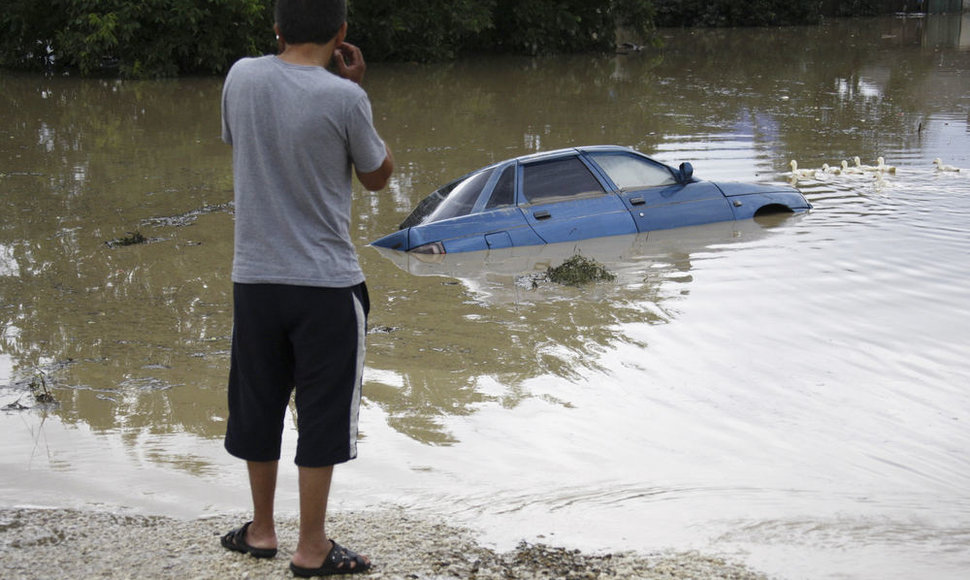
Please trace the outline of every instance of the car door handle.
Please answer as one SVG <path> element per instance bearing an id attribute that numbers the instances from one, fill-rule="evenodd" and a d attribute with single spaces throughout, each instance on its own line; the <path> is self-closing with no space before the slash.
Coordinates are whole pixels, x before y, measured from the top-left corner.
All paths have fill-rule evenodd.
<path id="1" fill-rule="evenodd" d="M 540 220 L 547 219 L 551 217 L 551 215 L 548 211 L 544 210 L 540 210 L 533 213 L 534 218 L 538 220 Z"/>
<path id="2" fill-rule="evenodd" d="M 645 202 L 644 198 L 639 196 L 637 197 L 633 197 L 629 199 L 630 204 L 635 206 L 638 205 L 643 205 Z"/>

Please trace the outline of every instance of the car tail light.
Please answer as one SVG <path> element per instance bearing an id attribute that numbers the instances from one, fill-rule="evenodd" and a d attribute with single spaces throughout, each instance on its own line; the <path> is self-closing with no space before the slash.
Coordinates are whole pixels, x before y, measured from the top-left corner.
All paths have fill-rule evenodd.
<path id="1" fill-rule="evenodd" d="M 430 242 L 409 250 L 411 251 L 409 252 L 425 254 L 445 254 L 446 252 L 442 242 Z"/>

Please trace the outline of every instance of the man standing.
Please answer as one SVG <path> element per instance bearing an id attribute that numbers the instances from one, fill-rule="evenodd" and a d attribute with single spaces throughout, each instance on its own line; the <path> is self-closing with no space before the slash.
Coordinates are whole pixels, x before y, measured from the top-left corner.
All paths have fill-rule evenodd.
<path id="1" fill-rule="evenodd" d="M 370 102 L 360 84 L 366 68 L 360 49 L 344 41 L 347 29 L 345 0 L 277 0 L 275 29 L 280 47 L 279 55 L 241 59 L 228 72 L 222 95 L 222 139 L 232 146 L 235 200 L 235 239 L 233 269 L 234 322 L 228 395 L 229 411 L 225 446 L 231 454 L 247 461 L 254 512 L 252 521 L 222 537 L 223 547 L 257 557 L 275 557 L 274 497 L 284 418 L 291 394 L 295 391 L 298 437 L 295 461 L 299 471 L 300 513 L 299 541 L 289 568 L 300 577 L 361 572 L 371 567 L 368 559 L 336 544 L 325 533 L 325 518 L 333 466 L 356 457 L 356 439 L 368 302 L 364 278 L 350 234 L 352 172 L 369 191 L 384 189 L 393 170 L 393 157 L 373 126 Z"/>

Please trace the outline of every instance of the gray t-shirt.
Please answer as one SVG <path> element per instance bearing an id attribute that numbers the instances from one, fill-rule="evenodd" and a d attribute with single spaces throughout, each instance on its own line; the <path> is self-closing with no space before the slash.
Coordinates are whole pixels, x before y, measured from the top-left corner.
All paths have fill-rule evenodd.
<path id="1" fill-rule="evenodd" d="M 289 64 L 274 56 L 241 59 L 232 66 L 225 80 L 222 97 L 222 139 L 233 147 L 235 206 L 235 244 L 232 281 L 242 283 L 268 283 L 328 287 L 348 287 L 365 281 L 350 234 L 352 195 L 352 165 L 366 173 L 378 170 L 386 156 L 384 144 L 373 126 L 370 102 L 363 88 L 320 67 Z"/>

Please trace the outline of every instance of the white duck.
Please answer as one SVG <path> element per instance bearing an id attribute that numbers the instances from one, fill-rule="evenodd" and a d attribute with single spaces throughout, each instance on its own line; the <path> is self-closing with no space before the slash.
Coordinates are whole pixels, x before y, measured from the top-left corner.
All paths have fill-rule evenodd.
<path id="1" fill-rule="evenodd" d="M 896 174 L 896 167 L 894 166 L 886 165 L 883 157 L 879 156 L 877 159 L 876 172 L 883 173 Z"/>
<path id="2" fill-rule="evenodd" d="M 790 164 L 791 168 L 791 173 L 794 178 L 810 179 L 815 177 L 815 170 L 807 169 L 799 169 L 798 165 L 796 160 L 791 160 Z"/>
<path id="3" fill-rule="evenodd" d="M 863 172 L 860 167 L 853 166 L 849 166 L 847 160 L 842 160 L 841 165 L 841 174 L 859 174 Z"/>
<path id="4" fill-rule="evenodd" d="M 954 172 L 960 172 L 960 168 L 953 166 L 944 164 L 940 158 L 936 158 L 933 163 L 937 166 L 937 171 Z"/>
<path id="5" fill-rule="evenodd" d="M 863 165 L 859 156 L 855 156 L 853 159 L 856 167 L 862 172 L 872 171 L 876 171 L 877 169 L 875 166 Z"/>

